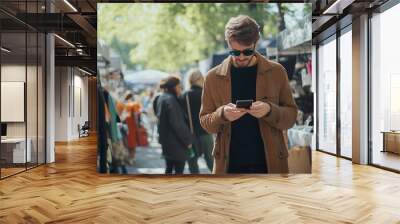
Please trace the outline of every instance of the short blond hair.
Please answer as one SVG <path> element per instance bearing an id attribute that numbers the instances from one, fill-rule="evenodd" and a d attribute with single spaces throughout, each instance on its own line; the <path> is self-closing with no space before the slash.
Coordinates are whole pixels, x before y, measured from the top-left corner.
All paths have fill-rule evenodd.
<path id="1" fill-rule="evenodd" d="M 246 15 L 241 15 L 234 17 L 230 18 L 225 27 L 225 39 L 230 45 L 230 41 L 235 41 L 242 45 L 251 45 L 256 43 L 260 38 L 260 27 L 255 20 L 250 17 Z"/>
<path id="2" fill-rule="evenodd" d="M 191 86 L 196 85 L 202 87 L 204 82 L 204 78 L 200 70 L 198 69 L 191 69 L 188 73 L 188 79 L 189 83 Z"/>

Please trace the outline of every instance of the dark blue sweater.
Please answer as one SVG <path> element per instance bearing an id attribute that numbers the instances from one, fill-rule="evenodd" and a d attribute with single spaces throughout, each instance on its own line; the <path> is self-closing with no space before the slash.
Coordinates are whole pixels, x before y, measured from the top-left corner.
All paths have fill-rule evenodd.
<path id="1" fill-rule="evenodd" d="M 246 114 L 239 119 L 233 122 L 231 126 L 231 134 L 230 149 L 229 166 L 228 173 L 267 173 L 267 169 L 265 155 L 264 146 L 259 127 L 258 119 L 248 114 Z M 257 64 L 253 66 L 241 68 L 231 67 L 232 104 L 236 104 L 236 100 L 246 100 L 251 99 L 255 102 L 256 97 Z"/>

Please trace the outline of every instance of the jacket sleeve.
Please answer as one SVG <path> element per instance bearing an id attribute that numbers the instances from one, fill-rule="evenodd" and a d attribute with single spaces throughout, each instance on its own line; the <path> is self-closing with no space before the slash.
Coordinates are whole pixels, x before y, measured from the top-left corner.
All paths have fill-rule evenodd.
<path id="1" fill-rule="evenodd" d="M 211 88 L 210 87 L 211 83 L 210 82 L 210 73 L 206 78 L 204 83 L 202 95 L 201 100 L 202 101 L 199 115 L 200 121 L 201 126 L 209 133 L 215 133 L 220 132 L 224 124 L 229 123 L 229 120 L 225 119 L 223 115 L 223 109 L 224 105 L 217 107 L 211 92 L 216 90 Z"/>
<path id="2" fill-rule="evenodd" d="M 177 135 L 182 144 L 186 145 L 184 146 L 188 146 L 193 143 L 192 142 L 192 136 L 189 128 L 186 122 L 185 123 L 185 118 L 180 104 L 179 102 L 175 100 L 170 100 L 172 101 L 167 102 L 168 112 L 168 118 L 171 126 L 173 130 L 170 131 L 173 131 Z"/>
<path id="3" fill-rule="evenodd" d="M 271 126 L 280 130 L 286 130 L 292 127 L 296 121 L 298 109 L 293 98 L 286 70 L 282 67 L 280 72 L 281 80 L 281 86 L 279 96 L 279 105 L 269 101 L 266 101 L 270 104 L 271 108 L 270 112 L 265 116 L 261 118 Z"/>

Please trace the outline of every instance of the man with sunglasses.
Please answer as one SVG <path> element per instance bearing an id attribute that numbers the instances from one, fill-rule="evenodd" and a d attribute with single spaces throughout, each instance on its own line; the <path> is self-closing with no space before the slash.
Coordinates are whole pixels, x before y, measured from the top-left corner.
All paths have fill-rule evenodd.
<path id="1" fill-rule="evenodd" d="M 200 123 L 205 130 L 211 133 L 216 133 L 216 139 L 213 150 L 214 162 L 213 174 L 238 173 L 288 173 L 288 167 L 287 159 L 288 155 L 287 148 L 282 131 L 289 129 L 295 122 L 297 115 L 297 107 L 292 97 L 286 70 L 278 63 L 267 60 L 255 50 L 260 36 L 259 27 L 255 20 L 247 16 L 241 15 L 229 20 L 225 28 L 225 38 L 230 49 L 230 56 L 219 65 L 209 71 L 205 80 L 202 97 L 202 105 L 200 113 Z M 239 105 L 239 100 L 252 103 L 248 108 Z"/>

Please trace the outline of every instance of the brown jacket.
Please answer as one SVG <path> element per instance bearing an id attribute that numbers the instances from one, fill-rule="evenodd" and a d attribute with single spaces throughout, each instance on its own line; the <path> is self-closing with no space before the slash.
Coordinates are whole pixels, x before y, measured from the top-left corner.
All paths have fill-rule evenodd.
<path id="1" fill-rule="evenodd" d="M 271 105 L 271 110 L 268 115 L 259 119 L 259 124 L 261 135 L 263 140 L 267 164 L 269 173 L 288 173 L 288 164 L 287 160 L 288 154 L 287 145 L 284 140 L 283 131 L 288 129 L 294 125 L 297 115 L 297 107 L 292 96 L 286 71 L 280 64 L 268 60 L 258 53 L 256 53 L 257 61 L 257 71 L 256 98 L 262 101 L 267 102 Z M 223 117 L 223 106 L 231 102 L 231 79 L 230 77 L 231 55 L 219 65 L 210 70 L 207 75 L 204 85 L 202 97 L 202 106 L 200 112 L 200 122 L 203 128 L 208 132 L 217 134 L 213 149 L 214 163 L 213 174 L 223 174 L 227 172 L 229 157 L 231 126 L 230 122 Z"/>

